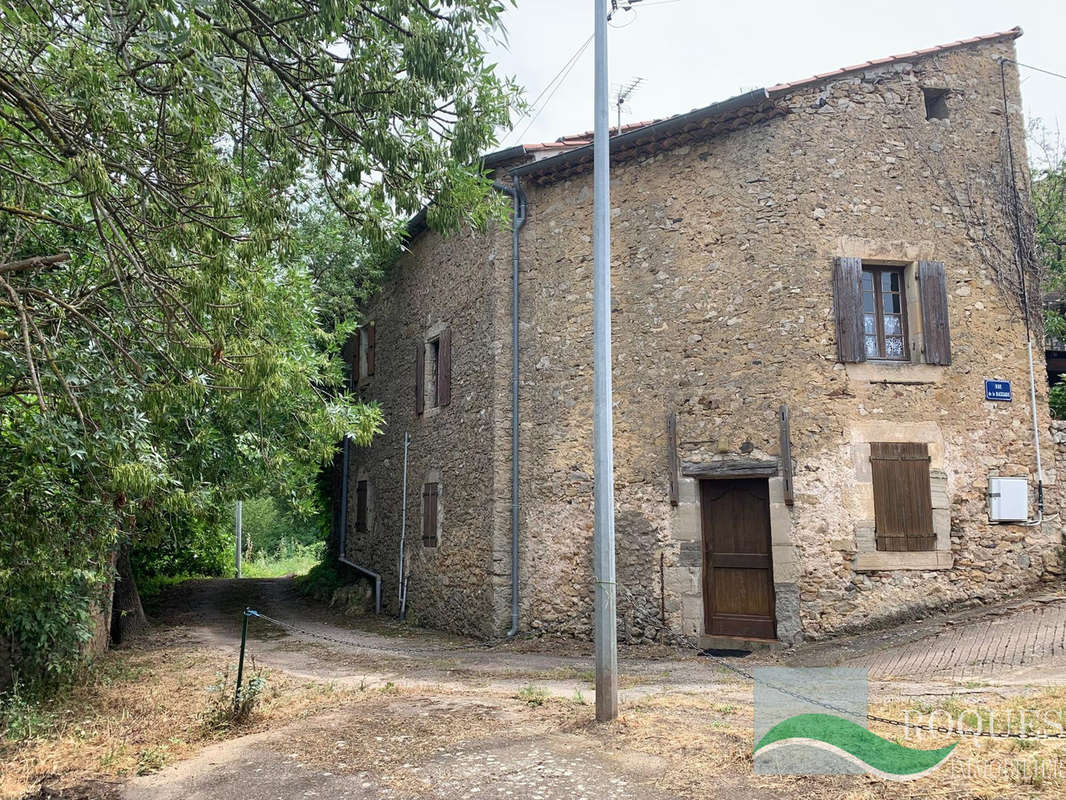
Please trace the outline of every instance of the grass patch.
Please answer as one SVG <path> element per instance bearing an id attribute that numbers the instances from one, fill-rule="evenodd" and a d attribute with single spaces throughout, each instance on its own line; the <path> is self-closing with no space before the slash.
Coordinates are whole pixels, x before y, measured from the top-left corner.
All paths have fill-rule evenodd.
<path id="1" fill-rule="evenodd" d="M 283 577 L 291 575 L 302 576 L 307 574 L 321 561 L 324 547 L 323 542 L 310 545 L 283 542 L 283 546 L 276 555 L 265 556 L 246 561 L 242 564 L 242 576 L 250 578 L 268 578 Z"/>
<path id="2" fill-rule="evenodd" d="M 517 692 L 516 698 L 526 703 L 531 706 L 542 706 L 549 697 L 548 691 L 541 687 L 536 686 L 532 684 L 528 684 Z"/>
<path id="3" fill-rule="evenodd" d="M 277 726 L 366 696 L 355 689 L 344 691 L 282 673 L 245 671 L 248 702 L 234 714 L 232 683 L 234 660 L 214 650 L 193 648 L 164 629 L 156 629 L 121 649 L 104 654 L 84 678 L 49 699 L 34 701 L 11 693 L 3 698 L 0 716 L 0 800 L 19 799 L 46 781 L 50 791 L 97 781 L 109 782 L 152 772 L 189 757 L 208 744 L 237 735 Z"/>

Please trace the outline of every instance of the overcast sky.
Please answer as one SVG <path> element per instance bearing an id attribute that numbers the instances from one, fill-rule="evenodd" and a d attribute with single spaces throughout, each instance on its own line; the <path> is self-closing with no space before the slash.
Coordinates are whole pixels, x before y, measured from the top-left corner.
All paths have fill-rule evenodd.
<path id="1" fill-rule="evenodd" d="M 1016 41 L 1019 61 L 1066 75 L 1066 0 L 812 0 L 749 0 L 745 2 L 715 2 L 711 0 L 643 0 L 614 18 L 608 39 L 611 88 L 637 77 L 645 78 L 623 112 L 623 124 L 681 113 L 753 89 L 788 81 L 873 59 L 1021 26 L 1025 34 Z M 518 0 L 518 7 L 504 13 L 509 46 L 493 47 L 493 56 L 504 73 L 515 77 L 526 89 L 527 100 L 533 101 L 593 32 L 593 0 Z M 592 129 L 593 56 L 591 43 L 551 99 L 538 103 L 539 117 L 519 119 L 512 132 L 501 137 L 502 146 L 553 140 L 561 135 Z M 1024 107 L 1029 118 L 1041 118 L 1049 128 L 1066 127 L 1066 80 L 1021 69 Z"/>

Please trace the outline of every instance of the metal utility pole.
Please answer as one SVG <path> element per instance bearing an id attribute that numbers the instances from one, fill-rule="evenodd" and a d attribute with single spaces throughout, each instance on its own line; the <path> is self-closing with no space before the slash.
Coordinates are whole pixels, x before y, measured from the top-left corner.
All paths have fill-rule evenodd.
<path id="1" fill-rule="evenodd" d="M 612 721 L 617 715 L 617 653 L 613 471 L 613 440 L 611 329 L 609 155 L 609 117 L 607 43 L 607 0 L 595 0 L 594 247 L 594 522 L 596 719 L 601 722 Z"/>
<path id="2" fill-rule="evenodd" d="M 241 500 L 236 500 L 235 525 L 235 556 L 236 578 L 242 578 L 242 552 L 243 548 L 242 533 L 242 508 L 243 504 Z"/>

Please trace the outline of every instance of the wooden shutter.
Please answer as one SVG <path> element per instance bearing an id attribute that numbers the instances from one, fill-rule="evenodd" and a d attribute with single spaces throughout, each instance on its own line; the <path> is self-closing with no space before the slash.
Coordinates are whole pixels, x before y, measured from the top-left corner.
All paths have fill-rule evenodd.
<path id="1" fill-rule="evenodd" d="M 439 406 L 446 406 L 450 404 L 451 394 L 451 339 L 450 328 L 445 328 L 440 335 L 438 345 L 437 383 L 437 398 Z"/>
<path id="2" fill-rule="evenodd" d="M 935 549 L 935 535 L 933 531 L 928 448 L 925 443 L 895 443 L 873 442 L 870 446 L 875 513 L 876 545 L 878 550 L 891 551 L 919 551 Z"/>
<path id="3" fill-rule="evenodd" d="M 943 262 L 933 261 L 920 261 L 918 271 L 923 331 L 925 358 L 926 363 L 938 365 L 951 365 L 951 354 L 945 270 Z"/>
<path id="4" fill-rule="evenodd" d="M 370 376 L 374 375 L 375 369 L 375 338 L 376 326 L 372 323 L 364 329 L 367 338 L 366 361 L 366 375 Z"/>
<path id="5" fill-rule="evenodd" d="M 670 412 L 667 416 L 667 436 L 669 483 L 669 494 L 671 505 L 675 506 L 679 505 L 679 491 L 680 463 L 677 440 L 677 420 L 676 413 Z"/>
<path id="6" fill-rule="evenodd" d="M 835 259 L 833 280 L 838 358 L 840 362 L 851 363 L 866 361 L 862 320 L 862 299 L 861 288 L 862 270 L 861 259 L 844 257 Z"/>
<path id="7" fill-rule="evenodd" d="M 362 532 L 367 531 L 368 513 L 368 481 L 358 481 L 356 489 L 356 498 L 357 502 L 356 511 L 356 530 Z"/>
<path id="8" fill-rule="evenodd" d="M 354 388 L 357 385 L 360 377 L 360 373 L 361 333 L 361 329 L 356 329 L 352 338 L 352 349 L 350 362 L 350 367 L 351 383 Z"/>
<path id="9" fill-rule="evenodd" d="M 421 340 L 415 342 L 415 408 L 416 414 L 421 415 L 424 410 L 425 388 L 425 346 Z"/>
<path id="10" fill-rule="evenodd" d="M 781 405 L 779 411 L 779 437 L 780 459 L 780 473 L 783 485 L 783 498 L 786 505 L 793 506 L 794 500 L 793 465 L 792 460 L 790 432 L 790 413 L 787 405 Z"/>
<path id="11" fill-rule="evenodd" d="M 437 547 L 438 505 L 438 483 L 428 483 L 424 485 L 423 496 L 423 544 L 427 547 Z"/>

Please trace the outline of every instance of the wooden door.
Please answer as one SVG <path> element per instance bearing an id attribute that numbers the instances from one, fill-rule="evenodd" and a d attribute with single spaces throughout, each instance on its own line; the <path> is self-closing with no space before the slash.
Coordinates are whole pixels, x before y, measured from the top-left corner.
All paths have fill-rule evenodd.
<path id="1" fill-rule="evenodd" d="M 744 479 L 705 480 L 701 482 L 701 507 L 704 551 L 703 590 L 706 630 L 708 634 L 772 639 L 776 637 L 772 570 L 768 483 L 766 479 Z"/>

